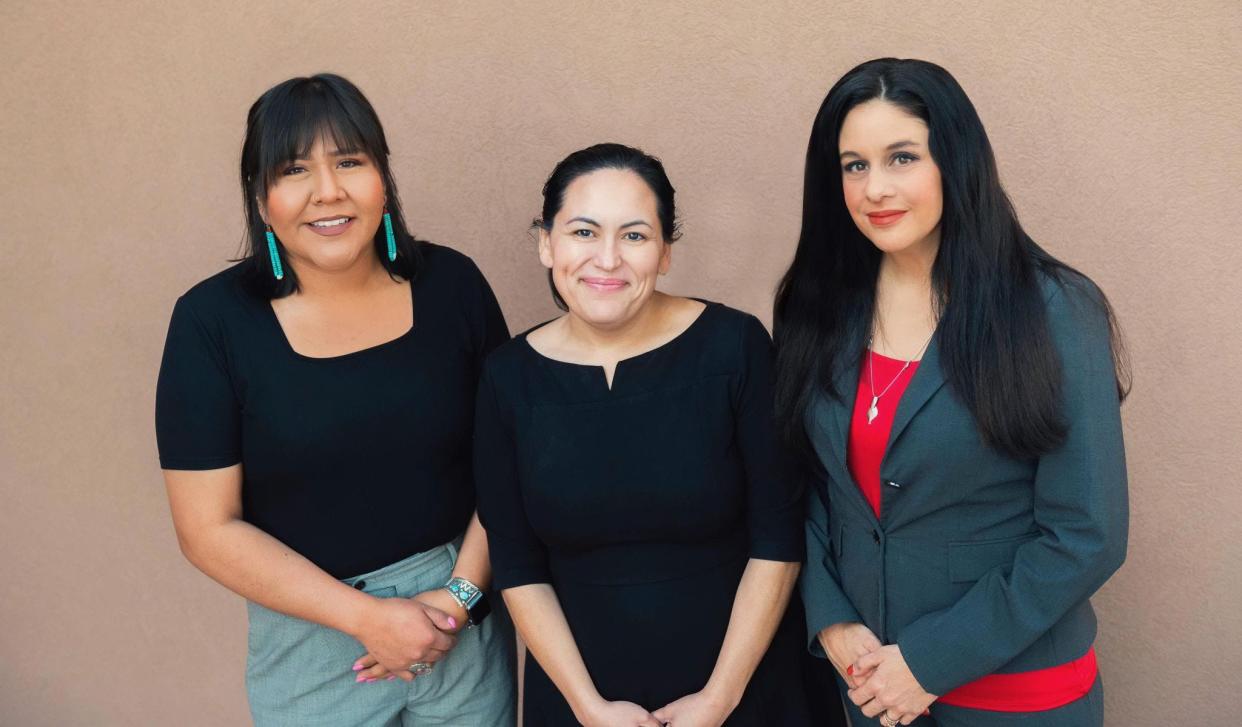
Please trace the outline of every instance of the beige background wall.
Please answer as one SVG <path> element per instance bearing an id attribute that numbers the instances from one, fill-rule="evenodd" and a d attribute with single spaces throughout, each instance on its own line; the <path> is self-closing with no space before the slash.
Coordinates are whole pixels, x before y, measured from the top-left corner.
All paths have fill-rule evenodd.
<path id="1" fill-rule="evenodd" d="M 153 387 L 168 316 L 176 295 L 227 264 L 242 236 L 235 166 L 247 107 L 266 87 L 291 76 L 332 69 L 357 82 L 374 102 L 389 131 L 397 177 L 416 232 L 472 254 L 492 282 L 515 331 L 553 315 L 525 227 L 538 210 L 540 185 L 556 159 L 601 139 L 629 142 L 663 157 L 679 193 L 686 234 L 677 247 L 669 289 L 723 300 L 768 318 L 772 290 L 796 243 L 803 157 L 812 118 L 829 85 L 854 63 L 881 55 L 927 58 L 950 68 L 972 96 L 991 134 L 1008 188 L 1030 232 L 1055 253 L 1091 274 L 1111 296 L 1128 333 L 1136 374 L 1134 395 L 1124 409 L 1133 501 L 1130 560 L 1097 596 L 1110 725 L 1201 725 L 1235 717 L 1242 662 L 1242 487 L 1239 291 L 1242 144 L 1242 12 L 1236 0 L 1192 0 L 1154 9 L 1123 2 L 859 3 L 565 3 L 407 2 L 5 2 L 0 7 L 0 479 L 0 723 L 7 725 L 228 725 L 244 722 L 244 604 L 181 560 L 167 513 L 153 439 Z"/>

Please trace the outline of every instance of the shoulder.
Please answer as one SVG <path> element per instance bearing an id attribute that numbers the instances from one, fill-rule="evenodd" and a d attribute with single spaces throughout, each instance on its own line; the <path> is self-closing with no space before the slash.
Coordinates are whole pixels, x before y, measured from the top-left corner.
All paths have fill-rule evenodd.
<path id="1" fill-rule="evenodd" d="M 471 257 L 451 247 L 424 241 L 420 241 L 420 248 L 423 258 L 423 268 L 419 276 L 442 276 L 460 280 L 466 279 L 479 281 L 483 279 L 482 273 Z"/>
<path id="2" fill-rule="evenodd" d="M 755 347 L 766 348 L 771 346 L 772 339 L 763 323 L 753 314 L 719 303 L 704 300 L 706 307 L 702 313 L 704 329 L 710 334 L 743 350 Z"/>
<path id="3" fill-rule="evenodd" d="M 490 352 L 484 362 L 484 377 L 493 381 L 506 381 L 522 376 L 522 372 L 532 361 L 534 353 L 525 339 L 526 334 L 522 333 L 502 343 Z"/>
<path id="4" fill-rule="evenodd" d="M 1073 270 L 1060 270 L 1055 273 L 1041 273 L 1041 289 L 1044 295 L 1049 333 L 1066 370 L 1097 370 L 1116 375 L 1117 362 L 1114 357 L 1113 344 L 1114 335 L 1111 308 L 1102 290 L 1086 276 Z"/>
<path id="5" fill-rule="evenodd" d="M 178 299 L 173 315 L 188 315 L 204 323 L 212 321 L 224 321 L 235 317 L 262 302 L 246 291 L 244 284 L 246 261 L 233 265 L 193 286 Z"/>
<path id="6" fill-rule="evenodd" d="M 1103 291 L 1088 276 L 1071 269 L 1060 269 L 1053 271 L 1037 271 L 1038 281 L 1050 324 L 1055 331 L 1068 325 L 1107 325 L 1108 313 L 1108 303 Z"/>

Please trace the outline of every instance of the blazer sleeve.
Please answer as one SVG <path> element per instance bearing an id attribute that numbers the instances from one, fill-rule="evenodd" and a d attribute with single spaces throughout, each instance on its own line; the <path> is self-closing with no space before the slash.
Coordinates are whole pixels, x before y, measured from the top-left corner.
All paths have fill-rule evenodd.
<path id="1" fill-rule="evenodd" d="M 828 517 L 826 505 L 817 487 L 807 487 L 807 518 L 805 522 L 807 562 L 800 575 L 800 590 L 804 602 L 807 625 L 808 648 L 812 655 L 827 658 L 817 638 L 820 631 L 837 623 L 863 621 L 841 587 L 833 555 L 830 548 L 830 537 L 827 530 Z"/>
<path id="2" fill-rule="evenodd" d="M 925 615 L 908 625 L 896 640 L 912 673 L 927 692 L 939 695 L 997 670 L 1028 647 L 1074 607 L 1089 598 L 1124 562 L 1128 533 L 1127 479 L 1117 389 L 1106 314 L 1085 284 L 1062 283 L 1048 302 L 1048 319 L 1063 369 L 1063 412 L 1069 430 L 1063 446 L 1039 459 L 1034 480 L 1034 518 L 1041 535 L 1018 548 L 1010 573 L 996 568 L 983 577 L 952 607 Z"/>

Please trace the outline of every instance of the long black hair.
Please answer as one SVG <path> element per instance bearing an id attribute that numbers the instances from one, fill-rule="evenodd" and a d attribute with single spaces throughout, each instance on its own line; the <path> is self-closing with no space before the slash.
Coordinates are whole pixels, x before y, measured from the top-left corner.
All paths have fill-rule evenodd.
<path id="1" fill-rule="evenodd" d="M 389 150 L 380 121 L 369 101 L 355 85 L 338 75 L 323 73 L 312 76 L 293 78 L 269 88 L 249 109 L 240 165 L 240 177 L 247 226 L 243 257 L 247 267 L 245 279 L 248 288 L 255 294 L 268 299 L 284 297 L 298 290 L 298 280 L 292 266 L 285 265 L 283 280 L 274 279 L 259 201 L 264 198 L 283 167 L 293 160 L 306 156 L 318 137 L 330 138 L 342 152 L 365 153 L 377 167 L 384 185 L 386 209 L 390 215 L 397 248 L 396 260 L 388 261 L 386 237 L 382 224 L 375 234 L 374 245 L 379 260 L 390 275 L 413 280 L 422 264 L 419 242 L 409 233 L 402 214 L 401 203 L 389 163 Z M 277 248 L 284 257 L 284 246 L 277 240 Z"/>
<path id="2" fill-rule="evenodd" d="M 670 245 L 681 236 L 675 206 L 675 191 L 660 160 L 640 149 L 616 143 L 600 143 L 571 153 L 556 165 L 546 181 L 542 191 L 543 200 L 541 216 L 532 222 L 532 227 L 550 231 L 553 220 L 563 206 L 565 192 L 570 184 L 579 177 L 603 169 L 627 170 L 636 174 L 646 183 L 656 197 L 658 219 L 664 241 Z M 554 302 L 562 310 L 568 310 L 565 300 L 556 289 L 551 270 L 548 270 L 548 282 Z"/>
<path id="3" fill-rule="evenodd" d="M 1043 276 L 1084 289 L 1107 316 L 1120 397 L 1128 392 L 1129 376 L 1115 318 L 1106 297 L 1084 276 L 1048 254 L 1025 233 L 1000 182 L 992 148 L 975 108 L 956 80 L 944 68 L 925 61 L 885 58 L 865 62 L 846 73 L 830 90 L 815 119 L 806 158 L 801 235 L 793 261 L 778 287 L 773 315 L 777 350 L 776 409 L 784 440 L 805 453 L 808 444 L 803 421 L 815 386 L 842 403 L 849 392 L 837 390 L 835 376 L 862 356 L 871 329 L 876 287 L 882 254 L 857 228 L 844 204 L 838 142 L 845 115 L 858 104 L 883 98 L 928 124 L 930 154 L 941 171 L 943 201 L 940 244 L 932 270 L 933 306 L 939 321 L 934 335 L 946 380 L 972 414 L 986 443 L 1015 457 L 1033 457 L 1053 450 L 1063 442 L 1068 429 L 1061 414 L 1062 372 L 1049 327 L 1040 281 Z"/>

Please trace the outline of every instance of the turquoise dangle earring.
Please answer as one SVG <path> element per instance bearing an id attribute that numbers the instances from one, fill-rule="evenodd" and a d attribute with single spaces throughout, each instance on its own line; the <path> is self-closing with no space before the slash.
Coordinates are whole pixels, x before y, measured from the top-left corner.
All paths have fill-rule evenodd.
<path id="1" fill-rule="evenodd" d="M 274 276 L 276 280 L 284 280 L 283 267 L 280 258 L 274 233 L 268 225 L 265 232 L 268 249 Z"/>
<path id="2" fill-rule="evenodd" d="M 390 262 L 395 261 L 397 253 L 396 243 L 392 225 L 391 216 L 389 212 L 385 209 L 383 216 L 383 220 L 386 234 L 387 246 L 387 255 Z"/>

